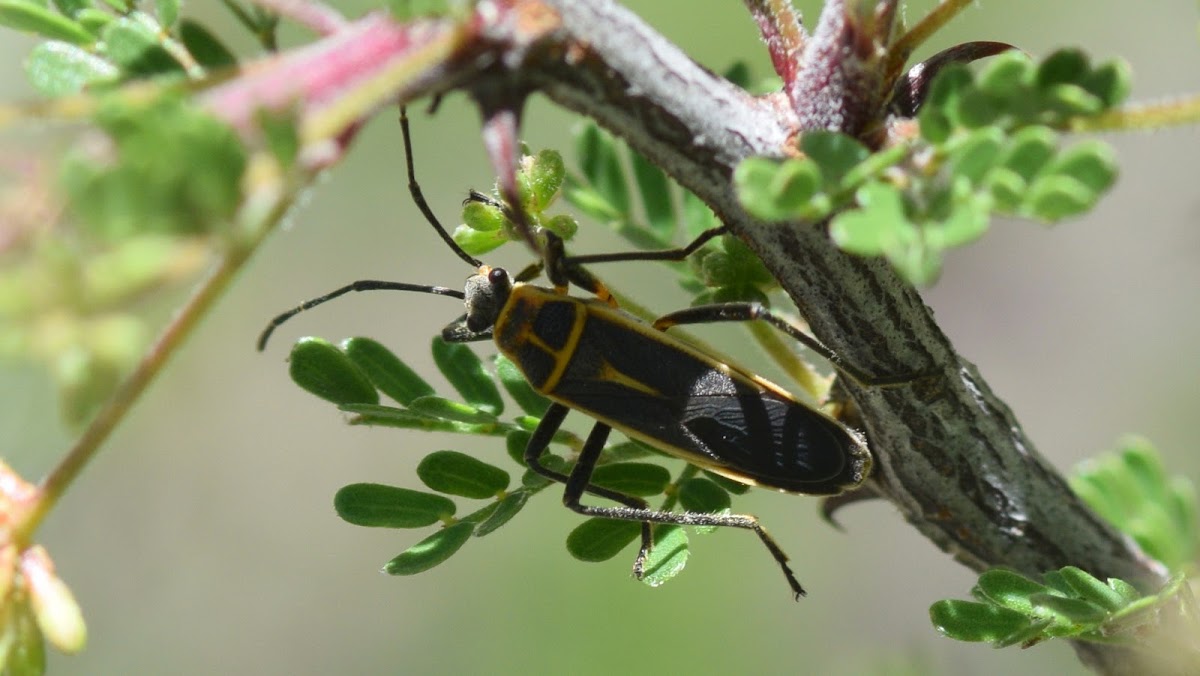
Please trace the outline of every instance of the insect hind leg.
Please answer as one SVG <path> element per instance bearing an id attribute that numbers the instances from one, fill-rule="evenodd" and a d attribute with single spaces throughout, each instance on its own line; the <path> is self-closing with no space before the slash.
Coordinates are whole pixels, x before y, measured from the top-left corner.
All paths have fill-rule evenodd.
<path id="1" fill-rule="evenodd" d="M 806 593 L 788 564 L 788 557 L 754 516 L 735 514 L 718 514 L 698 512 L 673 512 L 649 509 L 644 503 L 636 507 L 620 499 L 624 506 L 612 507 L 585 505 L 580 502 L 584 491 L 599 494 L 590 489 L 590 479 L 611 428 L 603 423 L 597 423 L 590 434 L 566 483 L 563 499 L 564 505 L 576 512 L 586 516 L 641 522 L 643 527 L 643 545 L 634 564 L 635 575 L 639 580 L 643 577 L 645 560 L 648 553 L 646 534 L 651 523 L 685 526 L 714 527 L 733 527 L 754 531 L 780 566 L 792 591 L 794 598 L 798 599 Z"/>

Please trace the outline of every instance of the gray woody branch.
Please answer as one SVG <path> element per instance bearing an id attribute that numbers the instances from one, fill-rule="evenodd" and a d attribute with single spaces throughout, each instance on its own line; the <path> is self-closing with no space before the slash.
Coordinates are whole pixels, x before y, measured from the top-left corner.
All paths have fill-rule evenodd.
<path id="1" fill-rule="evenodd" d="M 548 0 L 562 15 L 562 34 L 555 39 L 555 48 L 529 60 L 520 76 L 559 104 L 599 122 L 696 194 L 758 254 L 796 304 L 817 338 L 848 362 L 877 375 L 932 372 L 937 375 L 908 387 L 865 388 L 844 384 L 859 412 L 876 462 L 871 486 L 924 535 L 975 572 L 1001 565 L 1031 576 L 1068 565 L 1079 566 L 1100 578 L 1119 577 L 1150 591 L 1165 583 L 1165 571 L 1130 540 L 1086 507 L 1025 435 L 1010 409 L 994 395 L 975 367 L 956 352 L 915 290 L 897 278 L 884 262 L 859 259 L 836 250 L 821 223 L 763 224 L 744 212 L 735 196 L 730 176 L 740 160 L 757 155 L 782 156 L 792 136 L 820 117 L 811 110 L 795 110 L 783 97 L 755 98 L 700 66 L 630 12 L 605 0 Z M 837 84 L 855 86 L 855 60 L 845 46 L 846 59 L 826 58 L 823 67 L 840 70 L 825 78 L 822 104 L 834 126 L 855 122 L 854 115 L 838 109 Z M 836 45 L 846 14 L 841 2 L 829 4 L 805 53 Z M 1079 645 L 1082 657 L 1106 673 L 1125 673 L 1133 656 L 1118 648 Z M 847 91 L 848 108 L 861 92 Z"/>

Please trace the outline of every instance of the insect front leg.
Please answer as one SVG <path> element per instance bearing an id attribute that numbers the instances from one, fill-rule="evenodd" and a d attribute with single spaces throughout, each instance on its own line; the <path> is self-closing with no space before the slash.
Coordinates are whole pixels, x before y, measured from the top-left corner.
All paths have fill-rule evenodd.
<path id="1" fill-rule="evenodd" d="M 911 374 L 900 376 L 876 376 L 865 372 L 845 361 L 815 338 L 809 335 L 787 318 L 776 314 L 762 304 L 755 302 L 732 302 L 691 307 L 667 314 L 657 319 L 653 324 L 655 328 L 664 331 L 676 325 L 727 322 L 740 322 L 762 320 L 795 339 L 832 364 L 837 371 L 862 387 L 882 387 L 908 385 L 932 374 L 928 373 Z"/>
<path id="2" fill-rule="evenodd" d="M 593 469 L 607 438 L 610 428 L 599 423 L 594 427 L 583 448 L 570 476 L 541 464 L 541 458 L 570 409 L 562 404 L 554 403 L 547 409 L 525 449 L 524 460 L 528 467 L 538 474 L 548 479 L 565 485 L 563 504 L 576 511 L 580 495 L 585 492 L 623 504 L 626 508 L 647 511 L 647 505 L 644 500 L 591 484 L 590 480 Z M 644 563 L 652 544 L 652 530 L 649 522 L 642 522 L 641 543 L 633 569 L 636 578 L 641 579 L 644 573 Z"/>

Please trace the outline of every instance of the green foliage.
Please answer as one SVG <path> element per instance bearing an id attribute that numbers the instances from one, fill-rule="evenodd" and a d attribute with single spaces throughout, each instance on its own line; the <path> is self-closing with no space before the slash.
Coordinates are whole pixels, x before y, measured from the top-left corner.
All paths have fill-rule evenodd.
<path id="1" fill-rule="evenodd" d="M 232 51 L 205 27 L 192 20 L 179 21 L 180 0 L 155 0 L 153 12 L 114 7 L 114 3 L 91 0 L 62 0 L 51 4 L 36 0 L 0 0 L 0 26 L 38 35 L 47 40 L 35 47 L 25 64 L 29 80 L 41 94 L 55 97 L 108 87 L 117 83 L 154 78 L 192 79 L 202 77 L 208 69 L 233 67 L 237 61 Z"/>
<path id="2" fill-rule="evenodd" d="M 448 343 L 436 337 L 432 341 L 432 352 L 437 366 L 467 403 L 477 409 L 497 416 L 503 412 L 504 404 L 494 381 L 483 365 L 482 360 L 466 345 L 458 343 Z"/>
<path id="3" fill-rule="evenodd" d="M 556 151 L 544 150 L 534 155 L 525 155 L 521 160 L 517 176 L 518 190 L 524 211 L 535 233 L 543 229 L 551 231 L 565 240 L 572 238 L 579 227 L 574 218 L 566 214 L 547 214 L 559 196 L 565 175 L 565 169 L 561 155 Z M 476 256 L 484 254 L 510 241 L 519 241 L 520 235 L 507 210 L 498 196 L 480 196 L 465 203 L 462 214 L 463 224 L 454 229 L 453 238 L 465 251 Z"/>
<path id="4" fill-rule="evenodd" d="M 670 473 L 663 466 L 647 463 L 626 462 L 621 463 L 598 466 L 592 476 L 591 483 L 628 495 L 640 497 L 650 497 L 664 493 L 671 481 Z"/>
<path id="5" fill-rule="evenodd" d="M 648 554 L 645 564 L 645 572 L 642 582 L 652 587 L 660 586 L 682 572 L 690 556 L 690 552 L 687 534 L 682 527 L 675 525 L 661 525 L 655 528 L 655 545 Z"/>
<path id="6" fill-rule="evenodd" d="M 1167 476 L 1157 451 L 1145 440 L 1129 439 L 1116 452 L 1082 464 L 1071 479 L 1072 487 L 1090 506 L 1124 532 L 1134 537 L 1145 551 L 1177 573 L 1170 583 L 1156 593 L 1144 594 L 1123 579 L 1099 580 L 1076 566 L 1046 573 L 1040 583 L 1008 570 L 992 569 L 981 575 L 972 593 L 977 601 L 945 600 L 932 605 L 930 612 L 935 626 L 945 635 L 960 640 L 992 643 L 996 647 L 1018 644 L 1026 647 L 1053 637 L 1124 643 L 1145 648 L 1147 636 L 1162 633 L 1181 643 L 1174 648 L 1194 655 L 1200 652 L 1200 609 L 1195 604 L 1186 575 L 1194 570 L 1200 551 L 1200 517 L 1194 485 L 1183 476 Z"/>
<path id="7" fill-rule="evenodd" d="M 426 456 L 418 466 L 417 473 L 422 482 L 431 489 L 443 493 L 474 499 L 485 499 L 499 496 L 503 497 L 510 482 L 509 474 L 503 470 L 456 451 L 439 451 Z"/>
<path id="8" fill-rule="evenodd" d="M 576 134 L 576 149 L 580 162 L 580 174 L 567 174 L 563 195 L 567 201 L 587 215 L 606 224 L 637 248 L 648 250 L 665 250 L 689 242 L 703 232 L 721 226 L 711 210 L 692 194 L 676 187 L 661 170 L 644 157 L 620 143 L 593 123 L 581 124 Z M 768 296 L 778 285 L 756 256 L 736 237 L 723 235 L 691 255 L 685 262 L 670 264 L 679 275 L 679 284 L 695 295 L 694 303 L 748 300 L 767 302 Z M 635 206 L 634 189 L 641 200 Z"/>
<path id="9" fill-rule="evenodd" d="M 379 404 L 379 398 L 376 388 L 366 373 L 342 350 L 323 340 L 315 338 L 307 338 L 299 341 L 293 346 L 289 361 L 289 375 L 296 384 L 309 393 L 336 404 Z"/>
<path id="10" fill-rule="evenodd" d="M 1194 484 L 1184 475 L 1167 475 L 1157 450 L 1147 441 L 1138 437 L 1123 440 L 1115 452 L 1091 460 L 1079 466 L 1070 477 L 1070 486 L 1090 507 L 1122 531 L 1134 538 L 1143 550 L 1173 571 L 1186 571 L 1194 568 L 1200 558 L 1200 509 Z"/>
<path id="11" fill-rule="evenodd" d="M 393 528 L 422 528 L 452 518 L 456 511 L 456 506 L 453 501 L 441 496 L 403 488 L 369 483 L 346 485 L 336 493 L 334 500 L 335 509 L 340 518 L 358 526 Z"/>
<path id="12" fill-rule="evenodd" d="M 421 461 L 416 474 L 431 493 L 378 484 L 353 484 L 340 490 L 334 500 L 337 513 L 347 522 L 364 526 L 394 528 L 425 527 L 441 521 L 446 527 L 394 558 L 384 568 L 390 574 L 413 574 L 437 565 L 457 552 L 471 537 L 489 535 L 518 514 L 531 497 L 553 484 L 525 467 L 524 456 L 531 432 L 550 403 L 527 384 L 516 367 L 505 358 L 496 357 L 496 376 L 526 413 L 510 422 L 502 420 L 503 405 L 494 379 L 471 349 L 435 340 L 431 348 L 440 371 L 459 393 L 463 402 L 436 395 L 429 383 L 380 343 L 364 338 L 349 338 L 338 347 L 320 339 L 306 338 L 297 342 L 290 356 L 290 372 L 297 385 L 354 416 L 350 423 L 504 437 L 509 457 L 525 471 L 515 488 L 508 470 L 453 450 L 434 451 Z M 731 504 L 730 492 L 711 480 L 696 477 L 696 468 L 685 468 L 677 480 L 661 465 L 637 461 L 657 453 L 637 441 L 617 441 L 607 445 L 592 476 L 592 483 L 633 496 L 665 498 L 661 509 L 671 510 L 678 498 L 687 510 L 711 512 L 729 511 Z M 567 536 L 567 551 L 582 561 L 601 561 L 613 558 L 639 537 L 640 523 L 588 518 Z M 644 582 L 657 587 L 681 571 L 688 557 L 687 533 L 681 528 L 658 526 L 655 531 L 655 546 L 646 563 Z M 559 429 L 551 443 L 577 451 L 583 442 L 571 433 Z M 541 462 L 567 475 L 575 462 L 547 452 Z M 486 501 L 483 506 L 458 517 L 457 498 Z M 379 404 L 381 393 L 399 403 L 399 407 Z M 730 489 L 745 492 L 736 484 Z"/>
<path id="13" fill-rule="evenodd" d="M 744 207 L 765 221 L 820 221 L 828 218 L 830 235 L 841 249 L 861 256 L 884 256 L 908 282 L 924 286 L 938 279 L 945 251 L 974 242 L 986 231 L 992 213 L 1014 215 L 1052 223 L 1089 211 L 1116 179 L 1114 152 L 1105 144 L 1089 140 L 1061 149 L 1058 131 L 1075 119 L 1102 114 L 1123 101 L 1129 90 L 1129 68 L 1119 61 L 1093 67 L 1081 52 L 1070 50 L 1053 53 L 1039 64 L 1014 51 L 993 58 L 977 76 L 965 64 L 948 67 L 936 77 L 918 115 L 920 135 L 870 154 L 860 143 L 842 135 L 819 130 L 806 132 L 801 139 L 802 158 L 782 161 L 751 157 L 738 167 L 733 177 Z"/>
<path id="14" fill-rule="evenodd" d="M 232 129 L 180 98 L 160 96 L 147 103 L 130 103 L 118 96 L 110 97 L 97 113 L 96 123 L 106 134 L 111 146 L 74 153 L 64 164 L 62 180 L 74 213 L 89 228 L 104 239 L 116 240 L 147 232 L 192 235 L 227 226 L 242 198 L 241 182 L 246 165 L 245 151 Z"/>
<path id="15" fill-rule="evenodd" d="M 566 544 L 569 553 L 578 560 L 589 562 L 600 562 L 610 560 L 639 538 L 641 526 L 638 522 L 612 520 L 600 518 L 589 518 L 580 523 L 567 537 Z"/>
<path id="16" fill-rule="evenodd" d="M 458 551 L 474 533 L 474 525 L 466 521 L 447 526 L 436 532 L 391 560 L 383 568 L 384 572 L 393 575 L 411 575 L 426 571 L 446 561 Z"/>
<path id="17" fill-rule="evenodd" d="M 717 484 L 705 478 L 692 478 L 682 483 L 679 488 L 678 495 L 680 504 L 686 511 L 715 513 L 729 511 L 731 507 L 731 498 L 729 492 Z"/>
<path id="18" fill-rule="evenodd" d="M 95 0 L 1 0 L 0 25 L 44 37 L 24 60 L 29 81 L 45 97 L 74 97 L 64 109 L 55 101 L 47 105 L 52 114 L 86 117 L 93 127 L 62 159 L 55 177 L 36 172 L 16 178 L 21 184 L 3 194 L 24 195 L 34 200 L 66 198 L 67 206 L 31 213 L 30 223 L 5 222 L 9 235 L 0 276 L 0 355 L 45 362 L 57 385 L 63 416 L 70 425 L 86 423 L 143 355 L 152 334 L 145 316 L 147 301 L 172 292 L 203 269 L 206 251 L 227 245 L 231 222 L 242 202 L 247 158 L 240 141 L 231 129 L 199 108 L 183 85 L 206 75 L 205 64 L 233 65 L 233 56 L 214 39 L 183 41 L 178 0 L 157 0 L 115 10 L 114 3 Z M 199 60 L 189 46 L 207 44 L 208 54 Z M 121 88 L 123 84 L 151 79 L 153 85 Z M 279 120 L 278 129 L 289 129 L 290 120 Z"/>
<path id="19" fill-rule="evenodd" d="M 1026 647 L 1055 638 L 1126 644 L 1132 647 L 1144 647 L 1146 637 L 1161 629 L 1182 635 L 1194 651 L 1200 617 L 1185 578 L 1180 574 L 1158 593 L 1143 594 L 1124 581 L 1113 579 L 1102 581 L 1074 566 L 1044 574 L 1042 584 L 1009 570 L 993 569 L 982 574 L 971 593 L 977 601 L 941 600 L 930 607 L 931 620 L 939 632 L 956 640 L 991 643 L 995 647 L 1018 645 Z"/>
<path id="20" fill-rule="evenodd" d="M 404 405 L 408 405 L 415 399 L 433 395 L 436 391 L 416 373 L 381 344 L 371 339 L 358 337 L 349 339 L 342 344 L 342 350 L 354 365 L 369 378 L 374 387 L 390 398 Z"/>

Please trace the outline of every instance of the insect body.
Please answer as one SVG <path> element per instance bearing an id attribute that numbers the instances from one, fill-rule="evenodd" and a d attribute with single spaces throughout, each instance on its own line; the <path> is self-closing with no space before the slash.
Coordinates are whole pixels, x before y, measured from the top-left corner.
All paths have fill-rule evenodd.
<path id="1" fill-rule="evenodd" d="M 648 445 L 739 482 L 790 492 L 819 495 L 834 494 L 859 484 L 869 472 L 871 459 L 860 438 L 836 421 L 799 402 L 775 384 L 715 358 L 598 300 L 576 298 L 527 284 L 512 285 L 494 269 L 487 275 L 498 296 L 508 295 L 501 313 L 493 320 L 495 345 L 519 368 L 536 391 L 561 404 L 584 413 Z"/>
<path id="2" fill-rule="evenodd" d="M 371 280 L 358 281 L 276 316 L 258 340 L 261 350 L 275 328 L 299 312 L 355 290 L 400 290 L 451 296 L 465 300 L 467 315 L 443 329 L 444 341 L 469 342 L 490 339 L 522 372 L 533 388 L 553 401 L 533 433 L 523 456 L 528 466 L 542 476 L 565 484 L 563 504 L 583 515 L 642 522 L 642 539 L 633 570 L 640 579 L 652 540 L 651 523 L 735 527 L 754 531 L 779 563 L 795 596 L 805 594 L 786 562 L 788 558 L 753 516 L 721 513 L 676 512 L 650 509 L 643 500 L 590 483 L 591 476 L 612 428 L 664 452 L 739 482 L 794 493 L 829 496 L 860 485 L 870 471 L 871 457 L 861 436 L 825 414 L 799 401 L 775 384 L 715 357 L 665 332 L 672 325 L 721 321 L 765 320 L 819 352 L 855 381 L 871 382 L 870 378 L 843 364 L 817 341 L 757 303 L 730 303 L 684 309 L 647 324 L 615 308 L 606 290 L 579 263 L 685 256 L 718 231 L 710 231 L 687 247 L 671 252 L 608 254 L 568 259 L 562 256 L 561 242 L 551 237 L 544 266 L 559 289 L 541 288 L 524 280 L 542 268 L 534 266 L 514 279 L 504 269 L 485 266 L 460 249 L 428 208 L 413 175 L 407 120 L 402 116 L 411 192 L 422 212 L 459 257 L 479 268 L 462 291 L 441 287 Z M 543 464 L 542 456 L 570 410 L 581 411 L 597 420 L 568 476 Z M 615 501 L 618 507 L 581 504 L 584 492 Z M 597 298 L 577 298 L 565 293 L 566 281 L 593 292 Z"/>

